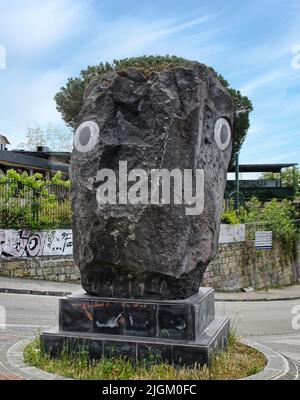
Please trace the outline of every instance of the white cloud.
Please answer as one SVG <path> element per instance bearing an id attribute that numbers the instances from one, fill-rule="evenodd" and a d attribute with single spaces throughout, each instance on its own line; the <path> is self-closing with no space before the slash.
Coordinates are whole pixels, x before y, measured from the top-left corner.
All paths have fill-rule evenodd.
<path id="1" fill-rule="evenodd" d="M 177 18 L 163 18 L 148 20 L 143 16 L 139 18 L 133 17 L 123 16 L 110 21 L 99 20 L 98 25 L 99 29 L 95 32 L 94 36 L 86 45 L 77 56 L 77 60 L 82 60 L 86 63 L 98 62 L 101 60 L 109 60 L 136 55 L 140 52 L 151 52 L 152 46 L 156 49 L 153 53 L 159 53 L 161 47 L 167 47 L 170 54 L 170 47 L 174 47 L 174 53 L 180 55 L 180 48 L 187 49 L 197 48 L 197 39 L 188 36 L 189 30 L 196 27 L 199 29 L 198 35 L 208 36 L 217 32 L 217 28 L 222 29 L 216 22 L 214 33 L 211 27 L 211 22 L 215 20 L 223 13 L 223 9 L 217 13 L 204 15 L 194 18 L 184 18 L 184 16 Z M 176 35 L 181 31 L 181 35 Z M 211 42 L 207 47 L 211 46 Z"/>
<path id="2" fill-rule="evenodd" d="M 5 131 L 8 135 L 13 147 L 18 143 L 24 140 L 25 132 L 27 128 L 36 124 L 43 125 L 48 122 L 61 123 L 61 118 L 56 108 L 53 98 L 55 94 L 59 89 L 61 85 L 65 83 L 67 77 L 64 72 L 57 70 L 50 70 L 43 73 L 38 72 L 29 78 L 26 75 L 26 71 L 12 74 L 13 79 L 9 80 L 9 84 L 2 88 L 5 94 L 5 101 L 2 101 L 0 113 L 1 117 L 1 131 Z"/>
<path id="3" fill-rule="evenodd" d="M 251 137 L 263 134 L 266 130 L 264 126 L 259 122 L 255 121 L 253 122 L 252 122 L 248 131 L 248 136 L 252 135 L 251 136 Z"/>
<path id="4" fill-rule="evenodd" d="M 11 48 L 20 55 L 24 54 L 27 56 L 34 53 L 45 50 L 52 46 L 56 45 L 73 35 L 79 34 L 82 30 L 82 11 L 84 3 L 77 0 L 48 0 L 44 1 L 36 0 L 24 0 L 20 1 L 12 1 L 6 2 L 6 5 L 1 4 L 0 27 L 1 36 L 4 40 L 9 52 Z"/>
<path id="5" fill-rule="evenodd" d="M 267 85 L 274 81 L 279 79 L 281 75 L 282 74 L 278 71 L 274 71 L 262 76 L 261 76 L 256 79 L 252 81 L 251 81 L 240 88 L 241 93 L 248 96 L 252 94 L 255 90 Z"/>

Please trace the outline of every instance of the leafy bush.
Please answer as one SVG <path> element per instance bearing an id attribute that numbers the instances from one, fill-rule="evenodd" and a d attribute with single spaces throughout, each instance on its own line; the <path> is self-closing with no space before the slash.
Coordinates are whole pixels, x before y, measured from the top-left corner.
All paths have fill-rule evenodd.
<path id="1" fill-rule="evenodd" d="M 240 222 L 240 220 L 235 210 L 230 210 L 232 211 L 227 211 L 222 214 L 221 219 L 222 223 L 229 224 L 239 224 Z"/>
<path id="2" fill-rule="evenodd" d="M 42 175 L 38 173 L 29 176 L 27 172 L 19 173 L 14 170 L 8 170 L 5 176 L 0 178 L 0 227 L 7 229 L 18 229 L 23 228 L 40 229 L 47 228 L 66 227 L 70 225 L 71 208 L 70 206 L 69 193 L 70 181 L 63 181 L 61 172 L 57 172 L 53 178 L 49 181 L 45 180 Z M 66 193 L 65 198 L 60 198 L 59 193 Z"/>
<path id="3" fill-rule="evenodd" d="M 264 204 L 259 201 L 256 197 L 252 197 L 244 206 L 240 206 L 238 210 L 233 210 L 233 204 L 229 204 L 229 209 L 223 213 L 221 219 L 223 223 L 232 224 L 258 222 L 269 224 L 271 230 L 273 231 L 274 237 L 282 241 L 290 248 L 294 247 L 296 236 L 296 231 L 294 223 L 295 209 L 292 202 L 288 200 L 278 201 L 277 199 L 273 199 L 269 202 Z"/>
<path id="4" fill-rule="evenodd" d="M 264 205 L 261 204 L 257 198 L 253 198 L 247 203 L 246 207 L 240 208 L 239 213 L 241 216 L 243 222 L 260 222 L 269 224 L 273 232 L 274 237 L 282 241 L 288 249 L 293 249 L 295 244 L 296 236 L 296 231 L 294 221 L 295 209 L 292 202 L 288 200 L 278 201 L 277 199 L 273 199 Z"/>

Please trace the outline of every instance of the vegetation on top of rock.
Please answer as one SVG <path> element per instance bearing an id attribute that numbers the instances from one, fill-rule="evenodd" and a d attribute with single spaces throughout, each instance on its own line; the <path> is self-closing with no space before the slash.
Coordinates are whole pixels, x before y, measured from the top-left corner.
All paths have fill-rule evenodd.
<path id="1" fill-rule="evenodd" d="M 121 71 L 130 67 L 142 70 L 147 75 L 154 71 L 160 71 L 167 68 L 171 68 L 179 66 L 189 65 L 194 62 L 175 56 L 170 56 L 148 55 L 150 56 L 133 57 L 119 60 L 115 60 L 111 63 L 100 63 L 95 66 L 89 66 L 84 70 L 81 71 L 79 77 L 73 78 L 69 78 L 66 84 L 55 96 L 55 100 L 57 105 L 57 109 L 66 123 L 74 129 L 78 122 L 78 117 L 83 104 L 84 91 L 86 86 L 92 80 L 110 71 Z M 212 68 L 209 69 L 215 74 L 222 84 L 228 91 L 232 98 L 234 109 L 233 138 L 234 137 L 232 156 L 233 161 L 234 155 L 239 151 L 244 141 L 250 125 L 249 118 L 249 114 L 253 109 L 252 104 L 248 97 L 242 95 L 239 91 L 232 88 L 223 76 L 219 74 Z"/>

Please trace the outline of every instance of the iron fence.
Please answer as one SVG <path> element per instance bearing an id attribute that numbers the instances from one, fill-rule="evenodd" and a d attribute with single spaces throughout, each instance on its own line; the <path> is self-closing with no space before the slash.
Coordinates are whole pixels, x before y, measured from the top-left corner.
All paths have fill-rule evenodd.
<path id="1" fill-rule="evenodd" d="M 70 189 L 65 186 L 54 184 L 50 184 L 45 187 L 39 188 L 35 188 L 15 181 L 0 182 L 0 228 L 5 229 L 13 229 L 30 228 L 34 229 L 53 228 L 67 228 L 71 227 Z"/>

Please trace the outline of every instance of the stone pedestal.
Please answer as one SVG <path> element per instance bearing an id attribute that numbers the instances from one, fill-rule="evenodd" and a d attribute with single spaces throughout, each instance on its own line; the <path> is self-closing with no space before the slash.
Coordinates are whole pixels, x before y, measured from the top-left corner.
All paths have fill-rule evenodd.
<path id="1" fill-rule="evenodd" d="M 134 361 L 147 358 L 151 355 L 158 356 L 164 361 L 180 365 L 191 365 L 195 363 L 203 364 L 208 363 L 211 352 L 226 347 L 229 330 L 229 318 L 215 316 L 214 290 L 210 288 L 200 288 L 199 292 L 189 298 L 180 300 L 145 300 L 102 298 L 88 295 L 84 292 L 74 294 L 60 300 L 59 311 L 59 326 L 44 332 L 41 337 L 45 350 L 53 356 L 58 356 L 64 346 L 72 347 L 83 346 L 87 349 L 91 358 L 98 359 L 102 357 L 125 356 Z"/>

